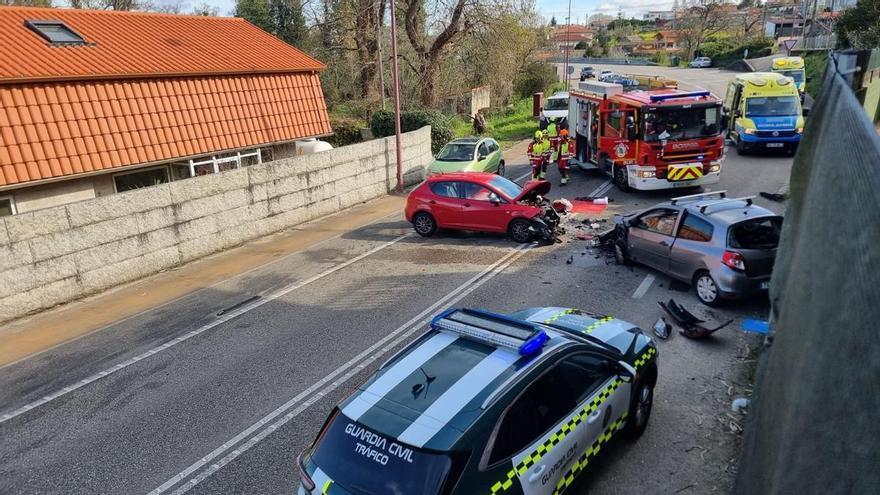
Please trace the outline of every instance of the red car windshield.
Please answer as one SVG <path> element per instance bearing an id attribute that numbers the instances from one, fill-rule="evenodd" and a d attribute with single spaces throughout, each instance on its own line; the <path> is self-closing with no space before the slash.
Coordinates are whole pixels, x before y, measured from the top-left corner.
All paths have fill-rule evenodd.
<path id="1" fill-rule="evenodd" d="M 492 178 L 489 182 L 490 186 L 500 192 L 509 199 L 512 200 L 516 198 L 522 192 L 522 188 L 520 186 L 506 178 L 499 176 Z"/>

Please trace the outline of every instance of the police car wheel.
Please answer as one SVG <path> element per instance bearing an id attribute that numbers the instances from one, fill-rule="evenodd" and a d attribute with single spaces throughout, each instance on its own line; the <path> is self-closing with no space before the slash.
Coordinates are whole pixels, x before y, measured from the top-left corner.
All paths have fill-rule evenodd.
<path id="1" fill-rule="evenodd" d="M 429 213 L 420 212 L 415 215 L 412 222 L 416 233 L 423 237 L 430 237 L 437 231 L 437 225 L 435 220 Z"/>
<path id="2" fill-rule="evenodd" d="M 649 379 L 649 376 L 645 376 L 635 385 L 636 393 L 631 402 L 627 420 L 624 429 L 625 437 L 631 440 L 634 440 L 641 436 L 645 430 L 649 421 L 652 409 L 654 395 L 653 394 L 654 385 L 653 381 Z"/>
<path id="3" fill-rule="evenodd" d="M 532 234 L 530 221 L 520 218 L 512 220 L 508 229 L 509 236 L 515 241 L 519 243 L 524 243 L 532 241 Z"/>

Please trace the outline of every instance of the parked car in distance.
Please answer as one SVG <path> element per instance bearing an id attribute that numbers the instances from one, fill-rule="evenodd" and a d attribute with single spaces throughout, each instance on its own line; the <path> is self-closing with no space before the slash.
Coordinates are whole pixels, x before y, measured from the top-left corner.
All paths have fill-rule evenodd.
<path id="1" fill-rule="evenodd" d="M 592 79 L 597 77 L 593 68 L 588 66 L 582 68 L 580 74 L 580 81 L 584 81 L 587 79 Z"/>
<path id="2" fill-rule="evenodd" d="M 504 176 L 505 165 L 500 147 L 493 138 L 464 137 L 455 139 L 444 146 L 438 154 L 436 158 L 429 167 L 429 174 L 457 172 L 489 172 Z"/>
<path id="3" fill-rule="evenodd" d="M 542 197 L 551 189 L 548 181 L 531 181 L 523 187 L 501 176 L 485 173 L 450 173 L 431 175 L 408 195 L 405 211 L 406 220 L 413 224 L 415 231 L 423 237 L 432 236 L 438 228 L 445 229 L 506 233 L 517 242 L 529 242 L 536 236 L 548 241 L 553 240 L 560 218 L 549 202 Z"/>
<path id="4" fill-rule="evenodd" d="M 653 268 L 673 278 L 693 285 L 699 300 L 709 306 L 717 305 L 726 299 L 744 298 L 765 292 L 769 285 L 783 219 L 767 209 L 754 205 L 751 198 L 727 198 L 724 191 L 675 198 L 638 213 L 616 218 L 617 239 L 615 246 L 615 255 L 619 262 L 633 261 Z"/>
<path id="5" fill-rule="evenodd" d="M 689 63 L 689 67 L 694 68 L 707 68 L 711 67 L 712 63 L 711 58 L 707 57 L 698 57 Z"/>
<path id="6" fill-rule="evenodd" d="M 297 495 L 447 495 L 506 494 L 550 495 L 564 492 L 578 476 L 595 469 L 594 459 L 617 435 L 634 442 L 648 427 L 658 375 L 658 352 L 653 340 L 632 323 L 570 308 L 530 308 L 509 315 L 465 308 L 448 310 L 432 320 L 429 330 L 379 368 L 370 378 L 332 410 L 313 443 L 295 461 L 300 480 Z"/>

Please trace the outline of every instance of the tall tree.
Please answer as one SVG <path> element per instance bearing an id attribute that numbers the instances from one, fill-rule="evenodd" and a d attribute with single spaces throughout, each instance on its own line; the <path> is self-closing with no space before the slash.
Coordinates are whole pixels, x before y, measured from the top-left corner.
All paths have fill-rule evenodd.
<path id="1" fill-rule="evenodd" d="M 550 23 L 549 23 L 551 27 L 556 27 L 557 25 L 557 21 L 554 14 L 554 16 L 551 17 Z"/>
<path id="2" fill-rule="evenodd" d="M 419 98 L 423 106 L 433 106 L 435 99 L 435 82 L 437 73 L 445 53 L 460 39 L 474 28 L 479 18 L 479 0 L 399 0 L 405 10 L 404 20 L 407 37 L 415 54 L 414 71 L 422 77 Z"/>
<path id="3" fill-rule="evenodd" d="M 840 45 L 847 46 L 859 49 L 867 49 L 880 47 L 880 0 L 859 0 L 855 7 L 846 10 L 841 16 L 836 26 Z"/>
<path id="4" fill-rule="evenodd" d="M 0 0 L 0 5 L 11 6 L 41 7 L 50 8 L 52 7 L 52 0 Z"/>
<path id="5" fill-rule="evenodd" d="M 280 39 L 292 45 L 300 45 L 306 36 L 306 24 L 302 9 L 302 6 L 299 0 L 268 0 L 268 13 L 272 28 L 271 32 Z"/>
<path id="6" fill-rule="evenodd" d="M 242 18 L 246 20 L 265 31 L 271 33 L 274 27 L 268 4 L 266 0 L 236 0 L 234 12 L 234 16 Z"/>
<path id="7" fill-rule="evenodd" d="M 219 16 L 219 8 L 210 4 L 206 2 L 204 2 L 194 6 L 192 10 L 192 15 L 203 16 Z"/>
<path id="8" fill-rule="evenodd" d="M 706 39 L 727 29 L 729 24 L 728 19 L 723 9 L 723 5 L 715 0 L 697 0 L 696 4 L 688 7 L 683 16 L 678 22 L 679 38 L 684 45 L 686 58 L 690 59 Z"/>
<path id="9" fill-rule="evenodd" d="M 375 90 L 375 82 L 378 71 L 378 63 L 379 38 L 384 30 L 384 22 L 386 6 L 385 0 L 353 0 L 355 16 L 354 22 L 353 39 L 360 68 L 360 91 L 362 97 L 369 97 Z"/>

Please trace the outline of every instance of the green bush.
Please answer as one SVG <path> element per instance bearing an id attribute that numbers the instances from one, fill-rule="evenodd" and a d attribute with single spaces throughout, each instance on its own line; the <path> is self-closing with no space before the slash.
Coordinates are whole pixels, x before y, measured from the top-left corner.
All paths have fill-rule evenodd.
<path id="1" fill-rule="evenodd" d="M 534 61 L 527 64 L 514 80 L 514 90 L 517 95 L 524 98 L 538 92 L 543 92 L 557 81 L 557 74 L 554 66 L 544 62 Z"/>
<path id="2" fill-rule="evenodd" d="M 326 140 L 335 147 L 344 146 L 361 142 L 362 136 L 360 131 L 362 126 L 359 120 L 355 119 L 339 118 L 340 119 L 331 118 L 331 127 L 335 133 Z"/>
<path id="3" fill-rule="evenodd" d="M 454 138 L 455 134 L 452 119 L 438 111 L 406 111 L 401 113 L 401 132 L 407 132 L 416 130 L 427 125 L 431 126 L 432 151 L 436 154 L 445 144 Z M 394 113 L 390 111 L 380 111 L 373 114 L 371 125 L 372 133 L 376 138 L 394 135 L 395 131 Z"/>
<path id="4" fill-rule="evenodd" d="M 756 58 L 770 55 L 774 44 L 774 39 L 765 37 L 758 37 L 747 40 L 744 44 L 738 45 L 730 38 L 716 39 L 703 43 L 700 48 L 700 52 L 702 56 L 706 56 L 711 58 L 715 67 L 723 67 L 737 60 L 742 59 L 746 49 L 748 49 L 748 58 Z"/>

